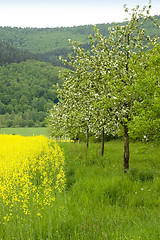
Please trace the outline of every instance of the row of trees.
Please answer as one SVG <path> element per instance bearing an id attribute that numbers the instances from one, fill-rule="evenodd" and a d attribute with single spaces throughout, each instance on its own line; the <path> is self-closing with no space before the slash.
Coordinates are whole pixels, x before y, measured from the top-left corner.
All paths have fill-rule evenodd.
<path id="1" fill-rule="evenodd" d="M 53 136 L 62 135 L 66 134 L 74 138 L 78 136 L 80 132 L 86 133 L 86 143 L 88 148 L 89 132 L 97 136 L 101 135 L 102 142 L 101 149 L 101 153 L 103 156 L 104 148 L 104 134 L 110 134 L 115 135 L 123 126 L 124 136 L 124 158 L 123 162 L 124 172 L 129 168 L 129 135 L 134 135 L 137 128 L 137 123 L 143 122 L 143 127 L 145 127 L 144 118 L 148 122 L 147 114 L 152 111 L 153 105 L 159 109 L 158 99 L 159 101 L 159 59 L 157 37 L 151 38 L 145 35 L 145 31 L 142 26 L 150 17 L 150 11 L 151 5 L 140 10 L 138 6 L 130 11 L 125 5 L 124 10 L 130 14 L 130 20 L 123 25 L 116 24 L 114 27 L 109 28 L 109 37 L 107 38 L 102 35 L 96 27 L 94 36 L 89 36 L 91 47 L 91 51 L 87 51 L 82 47 L 81 43 L 71 41 L 75 55 L 69 55 L 69 60 L 62 60 L 66 64 L 71 68 L 61 75 L 65 80 L 62 88 L 58 88 L 59 103 L 53 107 L 48 118 L 48 124 L 50 131 Z M 149 118 L 155 118 L 157 122 L 157 127 L 159 127 L 159 118 L 158 114 L 152 114 Z M 157 21 L 152 19 L 157 26 Z"/>
<path id="2" fill-rule="evenodd" d="M 1 99 L 0 102 L 0 114 L 4 114 L 7 113 L 11 114 L 13 111 L 15 114 L 19 113 L 23 113 L 27 110 L 33 110 L 33 109 L 39 112 L 39 111 L 46 112 L 49 110 L 47 109 L 51 109 L 53 105 L 53 103 L 51 99 L 47 101 L 44 97 L 36 98 L 35 96 L 30 103 L 24 94 L 22 96 L 19 100 L 15 98 L 11 99 L 10 103 L 6 105 L 1 102 Z"/>
<path id="3" fill-rule="evenodd" d="M 11 114 L 7 113 L 0 115 L 0 127 L 4 128 L 5 127 L 9 128 L 10 127 L 44 127 L 45 125 L 45 121 L 44 121 L 46 117 L 46 113 L 41 111 L 38 112 L 37 110 L 31 110 L 27 109 L 29 110 L 24 111 L 24 113 L 18 112 L 20 113 L 15 114 L 13 111 Z"/>

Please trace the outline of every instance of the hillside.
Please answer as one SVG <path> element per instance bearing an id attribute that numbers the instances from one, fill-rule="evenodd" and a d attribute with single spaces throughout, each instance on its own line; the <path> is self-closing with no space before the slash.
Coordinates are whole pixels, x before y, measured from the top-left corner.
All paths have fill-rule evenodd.
<path id="1" fill-rule="evenodd" d="M 86 25 L 84 26 L 71 27 L 51 28 L 18 28 L 4 27 L 0 27 L 0 39 L 8 43 L 12 46 L 20 49 L 34 53 L 38 53 L 43 54 L 47 52 L 54 51 L 58 49 L 69 48 L 70 46 L 68 42 L 68 38 L 74 41 L 79 41 L 83 43 L 89 42 L 87 37 L 91 34 L 94 34 L 93 25 Z M 156 34 L 160 37 L 160 29 L 156 28 L 151 20 L 149 20 L 145 23 L 144 27 L 146 30 L 146 35 L 150 35 L 152 36 Z M 99 24 L 97 25 L 100 31 L 103 35 L 109 36 L 108 27 L 114 26 L 114 22 L 110 24 Z M 160 15 L 155 17 L 160 19 Z"/>
<path id="2" fill-rule="evenodd" d="M 18 63 L 14 63 L 6 65 L 0 67 L 0 115 L 1 113 L 0 122 L 0 126 L 5 126 L 4 115 L 7 115 L 7 121 L 8 120 L 13 120 L 13 122 L 9 122 L 7 126 L 13 126 L 15 125 L 14 121 L 15 115 L 19 114 L 20 118 L 27 120 L 33 120 L 33 125 L 35 125 L 36 121 L 42 122 L 45 118 L 47 109 L 52 107 L 53 102 L 57 102 L 56 94 L 55 93 L 53 87 L 57 82 L 61 85 L 61 81 L 58 76 L 60 70 L 63 71 L 63 67 L 55 67 L 48 63 L 41 62 L 34 60 L 26 60 L 28 61 Z M 27 126 L 28 122 L 21 121 L 21 124 L 15 124 L 19 125 L 23 125 Z M 37 114 L 37 118 L 32 116 Z M 27 119 L 24 117 L 27 113 Z M 8 116 L 9 113 L 13 116 Z"/>
<path id="3" fill-rule="evenodd" d="M 4 27 L 0 27 L 0 40 L 5 42 L 16 48 L 36 54 L 40 57 L 45 61 L 50 61 L 55 65 L 59 65 L 61 64 L 57 58 L 61 55 L 66 57 L 71 50 L 71 46 L 68 42 L 68 38 L 74 41 L 79 41 L 87 46 L 89 42 L 87 37 L 91 34 L 94 34 L 93 25 L 86 25 L 84 26 L 73 27 L 49 28 L 18 28 Z M 154 26 L 153 21 L 148 20 L 143 27 L 146 29 L 146 34 L 151 36 L 158 35 L 160 38 L 160 29 Z M 97 25 L 99 29 L 102 34 L 108 36 L 109 32 L 108 31 L 108 27 L 114 26 L 114 22 L 110 24 L 99 24 Z M 160 20 L 160 15 L 155 17 Z M 125 24 L 124 22 L 121 24 Z"/>
<path id="4" fill-rule="evenodd" d="M 14 47 L 13 47 L 8 43 L 0 42 L 0 64 L 1 66 L 8 63 L 8 64 L 13 63 L 19 63 L 28 59 L 42 60 L 38 55 L 18 49 Z"/>

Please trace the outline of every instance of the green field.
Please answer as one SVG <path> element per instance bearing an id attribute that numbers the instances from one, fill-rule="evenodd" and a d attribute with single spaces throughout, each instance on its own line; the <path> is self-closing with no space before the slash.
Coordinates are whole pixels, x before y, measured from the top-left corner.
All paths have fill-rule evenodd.
<path id="1" fill-rule="evenodd" d="M 36 136 L 41 135 L 48 136 L 47 132 L 47 128 L 43 128 L 40 127 L 36 128 L 1 128 L 0 130 L 0 134 L 9 134 L 16 135 L 29 136 L 38 135 Z"/>
<path id="2" fill-rule="evenodd" d="M 140 239 L 147 240 L 155 240 L 160 239 L 160 227 L 159 229 L 160 216 L 159 212 L 160 206 L 160 147 L 153 146 L 152 144 L 131 143 L 130 169 L 127 174 L 123 174 L 123 142 L 117 141 L 112 141 L 105 144 L 105 152 L 104 157 L 100 157 L 100 144 L 90 144 L 89 151 L 87 152 L 84 144 L 60 144 L 64 149 L 66 164 L 67 189 L 65 198 L 66 204 L 64 216 L 64 220 L 59 221 L 61 237 L 58 239 L 93 239 L 97 240 L 101 239 L 118 240 L 136 240 Z"/>
<path id="3" fill-rule="evenodd" d="M 100 156 L 100 143 L 91 143 L 87 152 L 84 142 L 80 144 L 74 143 L 59 143 L 64 152 L 65 160 L 66 190 L 57 196 L 53 206 L 48 206 L 43 213 L 43 217 L 39 218 L 32 212 L 28 217 L 22 216 L 22 221 L 20 220 L 16 223 L 11 221 L 4 225 L 1 223 L 0 232 L 4 234 L 3 240 L 14 239 L 18 240 L 23 239 L 58 240 L 106 240 L 156 240 L 160 239 L 160 230 L 159 226 L 160 220 L 160 147 L 149 143 L 145 144 L 140 142 L 131 143 L 130 148 L 130 169 L 125 175 L 123 172 L 123 142 L 119 141 L 111 141 L 105 143 L 105 152 L 103 157 Z"/>

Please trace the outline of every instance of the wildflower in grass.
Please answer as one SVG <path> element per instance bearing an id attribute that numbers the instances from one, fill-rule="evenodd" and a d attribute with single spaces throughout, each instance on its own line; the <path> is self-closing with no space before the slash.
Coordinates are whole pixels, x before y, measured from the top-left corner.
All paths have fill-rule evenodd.
<path id="1" fill-rule="evenodd" d="M 3 208 L 3 218 L 4 222 L 9 221 L 12 216 L 13 218 L 13 209 L 18 217 L 18 213 L 22 212 L 26 215 L 31 214 L 30 206 L 34 206 L 34 209 L 37 209 L 37 216 L 41 216 L 40 210 L 42 210 L 44 206 L 52 204 L 55 200 L 55 192 L 57 191 L 62 192 L 65 186 L 65 177 L 63 168 L 64 164 L 64 158 L 63 153 L 60 148 L 58 144 L 54 141 L 50 140 L 43 136 L 25 137 L 20 136 L 4 135 L 0 135 L 0 143 L 1 141 L 0 150 L 0 192 L 1 204 Z"/>

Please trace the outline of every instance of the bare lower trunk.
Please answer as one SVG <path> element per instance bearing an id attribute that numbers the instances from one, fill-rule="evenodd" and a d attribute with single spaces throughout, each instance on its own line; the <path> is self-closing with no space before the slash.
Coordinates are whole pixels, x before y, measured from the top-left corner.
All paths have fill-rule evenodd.
<path id="1" fill-rule="evenodd" d="M 104 154 L 104 127 L 102 128 L 101 139 L 101 156 L 105 155 Z"/>
<path id="2" fill-rule="evenodd" d="M 87 125 L 86 136 L 86 146 L 88 150 L 89 138 L 89 129 Z"/>
<path id="3" fill-rule="evenodd" d="M 129 139 L 128 128 L 127 124 L 124 124 L 124 155 L 123 166 L 124 172 L 125 174 L 128 168 L 129 170 Z"/>
<path id="4" fill-rule="evenodd" d="M 125 174 L 128 168 L 129 170 L 129 136 L 127 123 L 124 123 L 123 127 L 124 125 L 124 155 L 123 166 L 124 172 Z M 127 61 L 126 68 L 127 76 L 130 76 L 128 75 L 129 71 L 129 64 L 130 54 L 128 49 L 127 51 Z M 130 44 L 130 33 L 128 33 L 127 38 L 127 45 L 129 48 Z M 127 114 L 126 119 L 128 119 L 128 115 Z M 127 107 L 127 104 L 126 105 Z"/>

